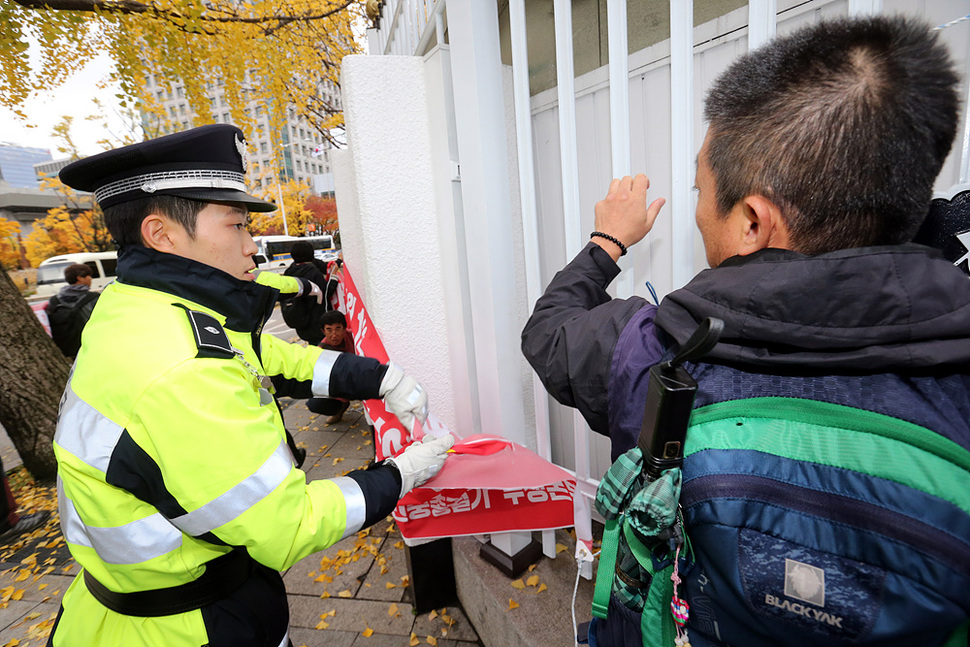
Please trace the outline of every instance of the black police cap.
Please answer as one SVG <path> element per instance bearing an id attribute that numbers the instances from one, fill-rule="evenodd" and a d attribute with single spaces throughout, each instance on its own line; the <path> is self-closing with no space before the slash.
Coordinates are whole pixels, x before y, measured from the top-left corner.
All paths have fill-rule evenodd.
<path id="1" fill-rule="evenodd" d="M 246 150 L 243 134 L 238 127 L 227 124 L 212 124 L 112 150 L 76 161 L 61 169 L 59 176 L 62 182 L 75 189 L 92 192 L 102 208 L 154 195 L 170 195 L 206 202 L 232 202 L 244 204 L 251 212 L 266 212 L 276 210 L 274 204 L 248 194 L 245 182 Z"/>

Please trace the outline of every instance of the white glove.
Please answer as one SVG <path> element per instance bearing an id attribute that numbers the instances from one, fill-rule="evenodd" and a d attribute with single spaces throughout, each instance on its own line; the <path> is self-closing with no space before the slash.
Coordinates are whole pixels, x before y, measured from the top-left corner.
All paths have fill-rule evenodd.
<path id="1" fill-rule="evenodd" d="M 399 456 L 389 458 L 385 461 L 394 465 L 400 473 L 402 481 L 401 497 L 408 493 L 411 489 L 424 483 L 437 474 L 444 463 L 447 456 L 447 451 L 454 445 L 455 439 L 450 433 L 439 438 L 428 435 L 419 443 L 408 446 Z"/>
<path id="2" fill-rule="evenodd" d="M 397 417 L 404 427 L 410 431 L 413 429 L 415 417 L 423 424 L 428 414 L 428 399 L 427 395 L 419 383 L 412 377 L 406 374 L 396 365 L 390 362 L 380 386 L 379 393 L 384 400 L 386 408 Z"/>
<path id="3" fill-rule="evenodd" d="M 303 285 L 300 295 L 305 296 L 315 297 L 318 305 L 322 304 L 324 297 L 324 295 L 320 287 L 314 282 L 307 279 L 299 279 Z"/>

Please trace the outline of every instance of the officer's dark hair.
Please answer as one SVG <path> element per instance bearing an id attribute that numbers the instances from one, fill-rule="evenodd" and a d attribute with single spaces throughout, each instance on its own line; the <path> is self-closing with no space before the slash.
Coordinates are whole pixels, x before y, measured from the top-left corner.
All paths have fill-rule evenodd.
<path id="1" fill-rule="evenodd" d="M 320 319 L 320 325 L 322 330 L 327 325 L 339 324 L 347 328 L 347 322 L 344 313 L 338 310 L 332 310 L 323 314 Z"/>
<path id="2" fill-rule="evenodd" d="M 934 182 L 952 145 L 957 126 L 957 76 L 945 47 L 925 24 L 900 16 L 826 21 L 782 37 L 738 60 L 715 82 L 705 101 L 705 118 L 711 123 L 706 158 L 716 182 L 717 209 L 722 216 L 747 195 L 762 195 L 781 207 L 793 250 L 808 254 L 859 246 L 900 243 L 910 240 L 927 214 Z"/>
<path id="3" fill-rule="evenodd" d="M 147 216 L 153 213 L 163 214 L 181 225 L 191 237 L 195 238 L 197 215 L 208 203 L 175 196 L 157 195 L 128 201 L 103 209 L 106 226 L 118 245 L 132 245 L 145 246 L 141 236 L 141 224 Z"/>
<path id="4" fill-rule="evenodd" d="M 79 278 L 90 276 L 92 276 L 92 271 L 87 265 L 80 263 L 74 263 L 64 268 L 64 277 L 68 284 L 73 285 L 77 283 Z"/>

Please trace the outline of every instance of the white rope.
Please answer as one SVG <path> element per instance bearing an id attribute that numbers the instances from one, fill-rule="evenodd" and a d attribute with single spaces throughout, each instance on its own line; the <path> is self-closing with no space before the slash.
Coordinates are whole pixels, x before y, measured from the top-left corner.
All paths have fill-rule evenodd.
<path id="1" fill-rule="evenodd" d="M 577 574 L 572 595 L 571 605 L 572 625 L 573 629 L 574 647 L 579 647 L 578 634 L 578 628 L 576 614 L 576 601 L 583 561 L 580 559 L 576 559 L 577 567 Z M 593 559 L 598 557 L 601 551 L 597 551 L 592 555 Z"/>
<path id="2" fill-rule="evenodd" d="M 942 25 L 936 27 L 932 30 L 941 30 L 968 20 L 970 20 L 970 15 L 968 15 L 963 17 L 956 19 Z"/>

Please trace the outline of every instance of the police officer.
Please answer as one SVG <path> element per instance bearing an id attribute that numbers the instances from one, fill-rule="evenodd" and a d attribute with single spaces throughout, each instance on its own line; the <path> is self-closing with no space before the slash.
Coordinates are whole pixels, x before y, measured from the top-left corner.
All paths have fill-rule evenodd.
<path id="1" fill-rule="evenodd" d="M 354 355 L 292 345 L 261 332 L 279 292 L 253 281 L 255 246 L 245 227 L 249 211 L 270 211 L 276 207 L 245 192 L 245 145 L 240 129 L 220 123 L 95 155 L 64 167 L 59 176 L 69 187 L 94 192 L 119 248 L 117 281 L 105 289 L 83 334 L 85 339 L 62 400 L 54 447 L 59 466 L 58 493 L 62 531 L 72 553 L 83 569 L 66 593 L 48 645 L 287 646 L 288 607 L 280 570 L 387 516 L 401 496 L 436 473 L 454 439 L 449 436 L 408 447 L 402 455 L 344 477 L 307 482 L 285 443 L 283 419 L 271 396 L 273 375 L 301 382 L 312 395 L 364 399 L 380 397 L 406 426 L 426 417 L 427 397 L 415 380 L 396 367 Z"/>

